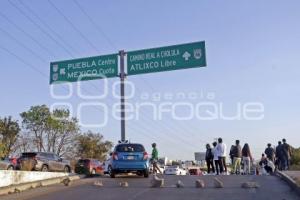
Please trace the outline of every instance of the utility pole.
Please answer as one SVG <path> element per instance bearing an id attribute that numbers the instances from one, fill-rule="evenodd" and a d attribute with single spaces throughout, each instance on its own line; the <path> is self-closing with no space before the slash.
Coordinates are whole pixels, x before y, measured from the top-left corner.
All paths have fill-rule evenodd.
<path id="1" fill-rule="evenodd" d="M 120 93 L 121 97 L 120 101 L 121 105 L 121 141 L 124 142 L 125 142 L 126 138 L 125 131 L 126 133 L 125 124 L 125 87 L 124 83 L 126 75 L 125 72 L 124 59 L 125 55 L 125 51 L 124 50 L 120 50 L 122 51 L 119 51 L 120 61 Z"/>

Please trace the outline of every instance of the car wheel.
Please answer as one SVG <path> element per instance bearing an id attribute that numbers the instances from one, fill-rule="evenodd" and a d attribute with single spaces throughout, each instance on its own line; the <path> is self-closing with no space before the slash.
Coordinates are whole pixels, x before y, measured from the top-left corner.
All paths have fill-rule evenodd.
<path id="1" fill-rule="evenodd" d="M 137 173 L 135 173 L 139 176 L 142 176 L 143 174 L 143 172 L 141 171 L 137 171 Z"/>
<path id="2" fill-rule="evenodd" d="M 146 169 L 144 172 L 144 177 L 147 178 L 149 177 L 149 170 Z"/>
<path id="3" fill-rule="evenodd" d="M 66 173 L 70 173 L 71 172 L 70 167 L 66 166 L 65 165 L 64 172 Z"/>
<path id="4" fill-rule="evenodd" d="M 6 169 L 9 170 L 14 170 L 14 167 L 12 166 L 10 166 Z"/>
<path id="5" fill-rule="evenodd" d="M 108 168 L 108 174 L 109 174 L 111 178 L 115 178 L 115 173 L 110 165 Z"/>
<path id="6" fill-rule="evenodd" d="M 43 165 L 41 169 L 42 172 L 48 172 L 49 170 L 48 166 L 47 165 Z"/>

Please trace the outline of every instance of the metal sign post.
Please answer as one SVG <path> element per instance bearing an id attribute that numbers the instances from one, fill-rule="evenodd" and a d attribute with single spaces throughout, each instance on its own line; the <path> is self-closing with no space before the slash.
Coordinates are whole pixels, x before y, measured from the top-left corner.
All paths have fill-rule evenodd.
<path id="1" fill-rule="evenodd" d="M 125 72 L 124 59 L 125 55 L 125 51 L 124 50 L 120 50 L 122 51 L 119 51 L 120 61 L 120 91 L 121 99 L 120 97 L 121 109 L 121 141 L 124 142 L 125 140 L 125 87 L 124 83 L 126 75 Z"/>

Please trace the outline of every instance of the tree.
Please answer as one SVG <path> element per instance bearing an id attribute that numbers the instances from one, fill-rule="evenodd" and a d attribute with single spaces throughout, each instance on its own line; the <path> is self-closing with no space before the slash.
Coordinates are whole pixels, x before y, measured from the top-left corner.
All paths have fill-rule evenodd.
<path id="1" fill-rule="evenodd" d="M 18 122 L 19 121 L 13 120 L 11 116 L 8 117 L 6 117 L 3 119 L 0 118 L 0 156 L 3 157 L 8 157 L 9 155 L 13 150 L 14 145 L 18 137 L 19 131 L 20 133 L 20 128 Z"/>
<path id="2" fill-rule="evenodd" d="M 78 136 L 77 141 L 77 155 L 78 157 L 87 158 L 94 158 L 102 161 L 106 159 L 107 154 L 111 149 L 113 145 L 113 143 L 109 141 L 105 141 L 103 136 L 99 133 L 94 133 L 90 131 L 87 132 L 82 135 Z"/>
<path id="3" fill-rule="evenodd" d="M 70 114 L 69 110 L 63 109 L 57 109 L 51 112 L 49 108 L 45 105 L 41 105 L 39 106 L 33 106 L 26 112 L 21 113 L 23 127 L 29 135 L 30 141 L 37 151 L 43 151 L 52 152 L 57 154 L 61 156 L 65 156 L 67 155 L 71 156 L 75 141 L 79 132 L 79 126 L 76 118 L 70 118 Z"/>
<path id="4" fill-rule="evenodd" d="M 49 109 L 46 105 L 42 105 L 40 106 L 32 106 L 29 111 L 21 113 L 22 120 L 22 124 L 25 130 L 32 134 L 34 141 L 33 141 L 37 151 L 46 151 L 45 147 L 44 146 L 44 138 L 48 121 L 51 116 Z"/>
<path id="5" fill-rule="evenodd" d="M 292 149 L 291 164 L 294 165 L 300 165 L 300 148 L 294 148 Z"/>

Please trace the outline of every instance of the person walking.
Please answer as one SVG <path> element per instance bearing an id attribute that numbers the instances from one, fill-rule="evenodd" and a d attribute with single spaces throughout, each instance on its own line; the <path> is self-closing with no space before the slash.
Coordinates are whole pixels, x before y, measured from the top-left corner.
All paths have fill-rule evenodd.
<path id="1" fill-rule="evenodd" d="M 214 156 L 213 161 L 214 159 L 215 169 L 216 175 L 220 175 L 218 174 L 222 173 L 221 170 L 221 163 L 219 161 L 219 153 L 217 149 L 217 142 L 213 142 L 213 147 L 212 152 Z"/>
<path id="2" fill-rule="evenodd" d="M 265 154 L 269 160 L 273 162 L 274 164 L 275 156 L 275 150 L 273 149 L 271 144 L 269 143 L 268 142 L 267 147 L 265 150 Z"/>
<path id="3" fill-rule="evenodd" d="M 245 143 L 245 144 L 242 150 L 242 157 L 244 165 L 243 172 L 244 170 L 244 174 L 250 174 L 251 166 L 251 161 L 253 160 L 249 145 L 247 144 L 249 143 Z"/>
<path id="4" fill-rule="evenodd" d="M 242 149 L 240 145 L 240 141 L 238 140 L 236 140 L 235 145 L 233 148 L 233 153 L 232 151 L 233 157 L 233 173 L 238 174 L 241 172 L 241 165 L 242 153 Z"/>
<path id="5" fill-rule="evenodd" d="M 214 162 L 213 164 L 214 160 L 214 157 L 211 146 L 209 145 L 211 144 L 207 144 L 206 147 L 206 158 L 205 156 L 207 167 L 207 173 L 209 174 L 212 173 L 210 172 L 215 173 Z"/>
<path id="6" fill-rule="evenodd" d="M 227 148 L 225 143 L 224 145 L 222 138 L 218 138 L 218 141 L 217 150 L 219 154 L 218 157 L 219 157 L 219 161 L 221 165 L 221 169 L 220 170 L 222 174 L 223 172 L 227 174 L 226 158 L 227 152 Z"/>
<path id="7" fill-rule="evenodd" d="M 276 148 L 276 154 L 275 152 L 276 156 L 276 161 L 275 163 L 277 167 L 277 169 L 281 171 L 283 168 L 283 155 L 282 142 L 280 141 L 278 141 L 278 146 Z"/>
<path id="8" fill-rule="evenodd" d="M 282 146 L 283 160 L 283 170 L 288 170 L 290 166 L 290 162 L 291 156 L 292 154 L 290 145 L 286 143 L 286 139 L 283 139 L 282 142 L 283 142 Z"/>
<path id="9" fill-rule="evenodd" d="M 153 173 L 156 174 L 157 172 L 158 170 L 161 175 L 162 173 L 160 169 L 157 164 L 158 162 L 158 151 L 156 147 L 156 143 L 153 143 L 152 146 L 153 150 L 152 148 L 151 162 L 153 167 Z"/>

